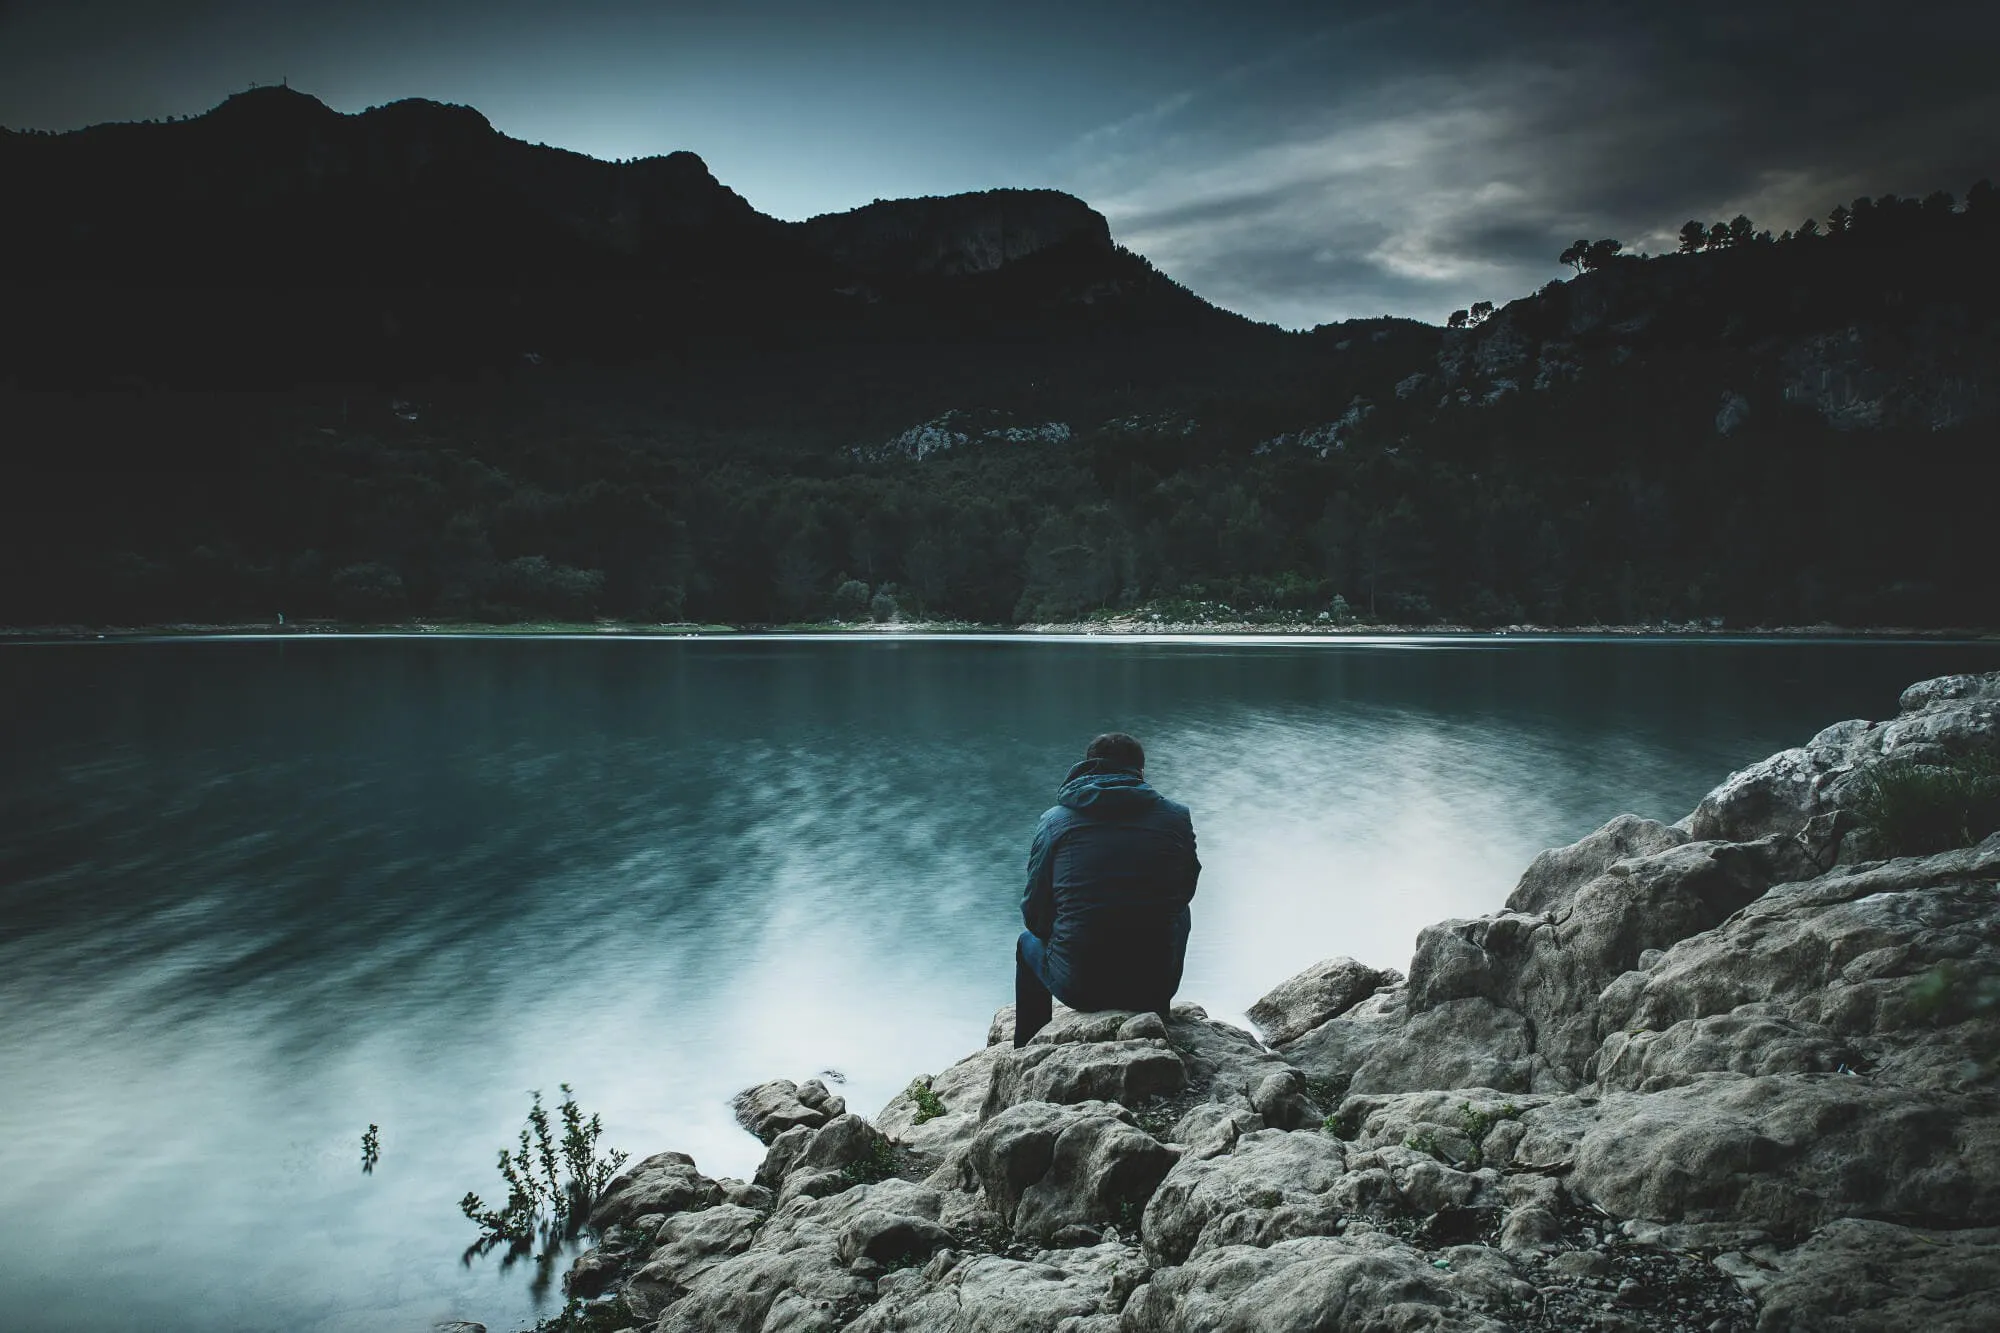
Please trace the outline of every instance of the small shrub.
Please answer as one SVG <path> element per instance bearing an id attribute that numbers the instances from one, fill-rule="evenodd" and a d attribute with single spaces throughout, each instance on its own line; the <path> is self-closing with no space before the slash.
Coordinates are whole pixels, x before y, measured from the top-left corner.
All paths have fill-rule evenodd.
<path id="1" fill-rule="evenodd" d="M 947 1114 L 947 1108 L 941 1099 L 923 1079 L 916 1079 L 910 1084 L 907 1091 L 917 1109 L 912 1123 L 920 1125 Z"/>
<path id="2" fill-rule="evenodd" d="M 1351 1141 L 1357 1137 L 1364 1117 L 1359 1107 L 1349 1107 L 1328 1115 L 1323 1122 L 1322 1128 L 1325 1133 L 1344 1141 Z"/>
<path id="3" fill-rule="evenodd" d="M 503 1207 L 490 1209 L 476 1193 L 468 1192 L 460 1201 L 461 1212 L 481 1228 L 481 1236 L 462 1256 L 464 1263 L 504 1245 L 503 1267 L 529 1254 L 539 1239 L 537 1288 L 546 1285 L 552 1263 L 564 1244 L 580 1234 L 592 1207 L 629 1155 L 616 1149 L 600 1157 L 596 1149 L 602 1126 L 597 1114 L 585 1119 L 569 1085 L 560 1084 L 564 1099 L 557 1111 L 563 1128 L 560 1142 L 538 1091 L 531 1093 L 532 1105 L 514 1151 L 499 1150 L 497 1167 L 509 1193 Z"/>
<path id="4" fill-rule="evenodd" d="M 1990 753 L 1956 756 L 1942 763 L 1885 762 L 1863 776 L 1857 784 L 1853 809 L 1863 824 L 1874 833 L 1888 856 L 1925 855 L 1974 844 L 2000 828 L 2000 757 Z"/>
<path id="5" fill-rule="evenodd" d="M 371 1122 L 362 1136 L 362 1169 L 365 1174 L 371 1174 L 380 1157 L 379 1127 Z"/>
<path id="6" fill-rule="evenodd" d="M 852 1184 L 859 1185 L 877 1182 L 895 1175 L 898 1165 L 893 1145 L 885 1138 L 877 1138 L 873 1143 L 867 1157 L 843 1167 L 841 1175 Z"/>

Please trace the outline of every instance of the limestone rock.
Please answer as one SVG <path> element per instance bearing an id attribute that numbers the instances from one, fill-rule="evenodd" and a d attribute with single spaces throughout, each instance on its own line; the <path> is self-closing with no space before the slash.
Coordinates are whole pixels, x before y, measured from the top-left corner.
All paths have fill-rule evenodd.
<path id="1" fill-rule="evenodd" d="M 1392 1039 L 1377 1043 L 1346 1085 L 1350 1094 L 1395 1092 L 1473 1087 L 1525 1092 L 1534 1088 L 1536 1070 L 1527 1020 L 1519 1013 L 1479 997 L 1449 1001 L 1404 1022 Z"/>
<path id="2" fill-rule="evenodd" d="M 1066 1105 L 1028 1101 L 1008 1108 L 986 1121 L 972 1142 L 966 1160 L 990 1208 L 1021 1237 L 1046 1240 L 1066 1226 L 1117 1221 L 1142 1207 L 1179 1155 L 1137 1127 L 1128 1110 L 1105 1101 Z"/>
<path id="3" fill-rule="evenodd" d="M 1248 1099 L 1262 1121 L 1270 1127 L 1288 1130 L 1319 1127 L 1327 1112 L 1308 1098 L 1306 1081 L 1302 1072 L 1294 1068 L 1285 1068 L 1268 1073 L 1249 1090 Z"/>
<path id="4" fill-rule="evenodd" d="M 1755 1076 L 1782 1073 L 1832 1073 L 1860 1060 L 1854 1049 L 1825 1028 L 1788 1019 L 1771 1003 L 1744 1004 L 1728 1014 L 1708 1016 L 1675 1024 L 1662 1033 L 1646 1030 L 1613 1032 L 1601 1048 L 1595 1062 L 1597 1083 L 1604 1088 L 1650 1092 L 1685 1084 L 1710 1072 L 1731 1072 Z"/>
<path id="5" fill-rule="evenodd" d="M 1315 964 L 1268 992 L 1249 1008 L 1247 1015 L 1267 1043 L 1277 1048 L 1302 1036 L 1329 1019 L 1344 1013 L 1380 988 L 1402 980 L 1400 972 L 1376 970 L 1348 957 L 1335 957 Z"/>
<path id="6" fill-rule="evenodd" d="M 1230 1154 L 1205 1159 L 1183 1158 L 1161 1181 L 1144 1213 L 1143 1230 L 1147 1258 L 1161 1266 L 1183 1263 L 1192 1255 L 1224 1245 L 1264 1244 L 1294 1236 L 1332 1234 L 1342 1220 L 1343 1208 L 1333 1192 L 1348 1170 L 1345 1150 L 1339 1142 L 1321 1135 L 1268 1130 L 1244 1135 Z"/>
<path id="7" fill-rule="evenodd" d="M 816 1129 L 834 1116 L 819 1106 L 809 1104 L 799 1096 L 800 1086 L 787 1079 L 777 1079 L 742 1090 L 731 1102 L 739 1123 L 761 1141 L 769 1145 L 786 1130 L 800 1126 Z M 808 1089 L 817 1088 L 822 1102 L 826 1099 L 824 1087 L 814 1080 L 807 1085 Z"/>
<path id="8" fill-rule="evenodd" d="M 1760 1016 L 1788 1028 L 1787 1054 L 1769 1058 L 1870 1069 L 1875 1080 L 1916 1088 L 1954 1088 L 1989 1081 L 1999 1033 L 1972 983 L 1952 985 L 1950 978 L 2000 974 L 2000 923 L 1993 911 L 1995 881 L 2000 881 L 2000 834 L 1974 848 L 1871 865 L 1840 867 L 1816 879 L 1775 888 L 1719 928 L 1675 945 L 1647 969 L 1621 976 L 1600 998 L 1597 1022 L 1609 1034 L 1596 1062 L 1599 1073 L 1630 1087 L 1634 1071 L 1653 1058 L 1665 1081 L 1715 1068 L 1754 1072 L 1755 1049 L 1731 1055 L 1724 1015 Z"/>
<path id="9" fill-rule="evenodd" d="M 627 1281 L 625 1289 L 628 1303 L 646 1318 L 656 1317 L 696 1279 L 721 1262 L 748 1249 L 765 1219 L 761 1213 L 727 1203 L 701 1212 L 677 1214 L 664 1222 L 643 1265 Z"/>
<path id="10" fill-rule="evenodd" d="M 1135 1105 L 1155 1095 L 1177 1091 L 1187 1082 L 1187 1072 L 1179 1056 L 1163 1042 L 1102 1040 L 1038 1043 L 1016 1050 L 1004 1050 L 994 1062 L 992 1080 L 980 1115 L 986 1120 L 1011 1106 L 1030 1101 L 1068 1103 L 1099 1100 Z"/>
<path id="11" fill-rule="evenodd" d="M 1401 1041 L 1401 1030 L 1408 1017 L 1408 988 L 1400 987 L 1372 996 L 1289 1044 L 1283 1057 L 1339 1097 L 1347 1092 L 1356 1073 L 1384 1043 Z"/>
<path id="12" fill-rule="evenodd" d="M 875 1126 L 895 1142 L 929 1154 L 942 1154 L 955 1144 L 968 1140 L 978 1126 L 980 1112 L 992 1082 L 994 1065 L 1007 1048 L 991 1044 L 928 1080 L 928 1088 L 945 1106 L 945 1114 L 919 1122 L 920 1108 L 907 1089 L 897 1094 L 874 1119 Z"/>
<path id="13" fill-rule="evenodd" d="M 646 1214 L 670 1214 L 712 1207 L 721 1202 L 721 1190 L 715 1181 L 698 1173 L 692 1158 L 680 1152 L 665 1152 L 651 1156 L 626 1169 L 609 1183 L 588 1218 L 591 1228 L 599 1232 Z"/>
<path id="14" fill-rule="evenodd" d="M 856 1216 L 841 1233 L 837 1248 L 842 1259 L 850 1264 L 862 1258 L 885 1264 L 913 1258 L 926 1258 L 935 1251 L 951 1244 L 953 1237 L 933 1219 L 872 1208 Z"/>
<path id="15" fill-rule="evenodd" d="M 1677 828 L 1625 813 L 1569 846 L 1542 851 L 1530 864 L 1506 902 L 1506 911 L 1527 914 L 1544 914 L 1568 908 L 1578 888 L 1605 873 L 1618 861 L 1651 855 L 1688 841 L 1687 835 Z"/>
<path id="16" fill-rule="evenodd" d="M 1511 1276 L 1511 1266 L 1494 1250 L 1437 1268 L 1429 1256 L 1385 1235 L 1372 1233 L 1349 1236 L 1314 1236 L 1282 1241 L 1265 1248 L 1234 1244 L 1210 1250 L 1184 1265 L 1158 1272 L 1132 1295 L 1119 1326 L 1127 1333 L 1211 1333 L 1224 1329 L 1253 1333 L 1291 1333 L 1295 1330 L 1363 1329 L 1377 1333 L 1507 1333 L 1508 1325 L 1473 1308 L 1501 1290 L 1532 1301 L 1535 1290 Z"/>
<path id="17" fill-rule="evenodd" d="M 1846 1219 L 1829 1225 L 1796 1248 L 1775 1256 L 1774 1269 L 1758 1287 L 1760 1333 L 1872 1333 L 1886 1329 L 1922 1330 L 1926 1333 L 1982 1333 L 2000 1327 L 2000 1229 L 1986 1228 L 1951 1231 L 1923 1231 L 1875 1220 Z"/>
<path id="18" fill-rule="evenodd" d="M 1112 1333 L 1119 1326 L 1115 1315 L 1147 1272 L 1136 1251 L 1114 1242 L 1090 1247 L 1045 1253 L 1032 1262 L 982 1254 L 954 1262 L 932 1278 L 928 1272 L 918 1280 L 886 1289 L 879 1303 L 849 1327 L 849 1333 L 1061 1333 Z"/>
<path id="19" fill-rule="evenodd" d="M 1619 1217 L 1696 1222 L 1735 1222 L 1778 1232 L 1802 1232 L 1844 1216 L 1894 1216 L 1924 1225 L 1962 1226 L 2000 1223 L 2000 1097 L 1914 1092 L 1847 1075 L 1786 1074 L 1751 1078 L 1719 1075 L 1649 1095 L 1618 1094 L 1605 1098 L 1577 1150 L 1568 1185 L 1575 1194 Z"/>

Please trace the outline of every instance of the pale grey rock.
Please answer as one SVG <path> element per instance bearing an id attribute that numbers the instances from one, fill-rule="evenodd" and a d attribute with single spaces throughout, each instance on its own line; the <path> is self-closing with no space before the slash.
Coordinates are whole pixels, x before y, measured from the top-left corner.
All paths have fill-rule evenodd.
<path id="1" fill-rule="evenodd" d="M 710 1207 L 722 1201 L 721 1189 L 714 1180 L 700 1174 L 690 1156 L 676 1152 L 665 1152 L 651 1156 L 619 1173 L 608 1185 L 588 1218 L 590 1227 L 600 1233 L 645 1214 L 670 1214 Z"/>
<path id="2" fill-rule="evenodd" d="M 1414 1138 L 1436 1142 L 1458 1161 L 1484 1160 L 1504 1162 L 1510 1153 L 1495 1151 L 1494 1137 L 1552 1099 L 1542 1095 L 1508 1093 L 1489 1088 L 1471 1087 L 1458 1090 L 1350 1096 L 1338 1108 L 1334 1121 L 1354 1152 L 1407 1143 Z"/>
<path id="3" fill-rule="evenodd" d="M 487 1327 L 483 1324 L 471 1321 L 450 1320 L 432 1324 L 432 1333 L 487 1333 Z"/>
<path id="4" fill-rule="evenodd" d="M 1099 1101 L 1064 1105 L 1029 1101 L 1004 1109 L 986 1122 L 973 1140 L 965 1160 L 987 1204 L 1020 1237 L 1045 1240 L 1067 1226 L 1116 1222 L 1126 1211 L 1141 1208 L 1176 1161 L 1179 1153 L 1137 1127 L 1129 1111 L 1112 1103 Z"/>
<path id="5" fill-rule="evenodd" d="M 1607 872 L 1618 861 L 1656 854 L 1689 840 L 1681 829 L 1625 813 L 1574 843 L 1541 852 L 1529 865 L 1505 903 L 1508 912 L 1538 914 L 1567 909 L 1579 888 Z"/>
<path id="6" fill-rule="evenodd" d="M 1480 997 L 1450 1000 L 1404 1021 L 1394 1039 L 1377 1043 L 1346 1085 L 1349 1094 L 1404 1092 L 1435 1089 L 1478 1088 L 1525 1092 L 1534 1089 L 1536 1070 L 1527 1020 L 1519 1013 Z"/>
<path id="7" fill-rule="evenodd" d="M 1892 1329 L 1940 1333 L 1987 1333 L 2000 1326 L 2000 1228 L 1928 1232 L 1877 1220 L 1846 1219 L 1830 1224 L 1796 1248 L 1773 1256 L 1773 1270 L 1760 1285 L 1759 1333 L 1872 1333 Z"/>
<path id="8" fill-rule="evenodd" d="M 859 1258 L 883 1264 L 915 1258 L 923 1258 L 953 1243 L 951 1233 L 930 1218 L 872 1208 L 857 1215 L 842 1232 L 836 1247 L 840 1256 L 851 1265 Z"/>
<path id="9" fill-rule="evenodd" d="M 831 1119 L 843 1114 L 846 1109 L 844 1098 L 830 1092 L 820 1079 L 814 1078 L 798 1086 L 795 1096 L 799 1102 Z"/>
<path id="10" fill-rule="evenodd" d="M 1685 1084 L 1711 1072 L 1729 1072 L 1755 1076 L 1785 1073 L 1831 1073 L 1860 1061 L 1853 1048 L 1824 1027 L 1792 1021 L 1770 1003 L 1745 1004 L 1730 1013 L 1676 1023 L 1663 1032 L 1645 1030 L 1612 1032 L 1593 1061 L 1596 1083 L 1605 1089 L 1650 1092 Z"/>
<path id="11" fill-rule="evenodd" d="M 978 1127 L 980 1111 L 991 1087 L 995 1063 L 1008 1048 L 991 1044 L 927 1080 L 929 1089 L 945 1105 L 946 1114 L 918 1123 L 919 1107 L 907 1088 L 895 1096 L 875 1118 L 876 1127 L 895 1142 L 924 1153 L 940 1155 L 970 1138 Z"/>
<path id="12" fill-rule="evenodd" d="M 1249 1090 L 1248 1098 L 1253 1108 L 1268 1127 L 1288 1130 L 1318 1127 L 1327 1113 L 1309 1098 L 1304 1073 L 1294 1068 L 1285 1068 L 1268 1073 Z"/>
<path id="13" fill-rule="evenodd" d="M 1348 957 L 1336 957 L 1316 963 L 1272 989 L 1251 1006 L 1246 1014 L 1266 1042 L 1276 1048 L 1293 1041 L 1330 1019 L 1343 1014 L 1381 987 L 1401 981 L 1401 973 L 1377 970 Z"/>
<path id="14" fill-rule="evenodd" d="M 2000 1222 L 2000 1098 L 1896 1089 L 1851 1076 L 1789 1074 L 1753 1078 L 1719 1075 L 1649 1095 L 1613 1094 L 1596 1107 L 1597 1118 L 1578 1146 L 1567 1184 L 1572 1192 L 1617 1217 L 1673 1222 L 1728 1222 L 1780 1232 L 1802 1232 L 1846 1215 L 1893 1216 L 1928 1225 L 1963 1226 Z"/>
<path id="15" fill-rule="evenodd" d="M 1167 1040 L 1168 1030 L 1165 1022 L 1159 1014 L 1151 1012 L 1142 1012 L 1135 1014 L 1120 1025 L 1115 1034 L 1115 1039 L 1123 1041 L 1149 1039 Z"/>
<path id="16" fill-rule="evenodd" d="M 1091 1247 L 1044 1253 L 1033 1261 L 982 1255 L 957 1261 L 918 1282 L 890 1286 L 876 1305 L 849 1327 L 849 1333 L 1112 1333 L 1118 1326 L 1116 1314 L 1147 1272 L 1136 1251 L 1112 1242 Z"/>
<path id="17" fill-rule="evenodd" d="M 816 1132 L 814 1127 L 799 1125 L 782 1132 L 770 1145 L 754 1176 L 755 1185 L 775 1193 L 781 1187 Z"/>
<path id="18" fill-rule="evenodd" d="M 775 1193 L 767 1187 L 732 1179 L 718 1179 L 722 1202 L 761 1212 L 768 1212 L 775 1204 Z"/>
<path id="19" fill-rule="evenodd" d="M 875 1127 L 858 1115 L 843 1113 L 818 1129 L 806 1131 L 808 1135 L 789 1159 L 776 1192 L 779 1207 L 800 1194 L 823 1197 L 854 1185 L 857 1169 L 871 1162 L 892 1145 Z"/>
<path id="20" fill-rule="evenodd" d="M 825 1198 L 799 1196 L 784 1202 L 760 1228 L 748 1248 L 722 1258 L 686 1282 L 686 1291 L 666 1307 L 658 1325 L 660 1333 L 707 1333 L 724 1329 L 797 1330 L 806 1333 L 830 1333 L 875 1295 L 873 1281 L 850 1268 L 839 1252 L 841 1239 L 862 1215 L 874 1212 L 934 1221 L 942 1204 L 938 1191 L 912 1182 L 893 1179 L 850 1188 Z"/>
<path id="21" fill-rule="evenodd" d="M 1135 1105 L 1157 1095 L 1178 1091 L 1187 1081 L 1187 1071 L 1180 1058 L 1164 1041 L 1100 1041 L 1034 1042 L 1025 1048 L 1003 1051 L 994 1062 L 992 1080 L 980 1114 L 986 1120 L 1011 1106 L 1030 1101 L 1068 1103 L 1103 1100 Z"/>
<path id="22" fill-rule="evenodd" d="M 1267 1130 L 1244 1135 L 1229 1154 L 1206 1159 L 1182 1158 L 1164 1178 L 1147 1205 L 1143 1222 L 1144 1247 L 1151 1262 L 1164 1266 L 1185 1262 L 1190 1256 L 1219 1246 L 1269 1243 L 1292 1236 L 1333 1234 L 1344 1216 L 1343 1201 L 1334 1193 L 1348 1172 L 1347 1154 L 1340 1142 L 1320 1135 Z"/>
<path id="23" fill-rule="evenodd" d="M 636 1313 L 647 1319 L 655 1318 L 697 1278 L 721 1262 L 748 1249 L 765 1219 L 761 1212 L 726 1203 L 700 1212 L 679 1214 L 665 1219 L 642 1266 L 625 1283 L 626 1299 Z"/>
<path id="24" fill-rule="evenodd" d="M 787 1079 L 777 1079 L 745 1089 L 734 1097 L 731 1104 L 739 1123 L 761 1141 L 769 1145 L 784 1131 L 797 1127 L 816 1128 L 833 1118 L 829 1113 L 800 1099 L 798 1085 Z M 823 1100 L 824 1088 L 815 1080 L 807 1086 L 819 1086 Z"/>
<path id="25" fill-rule="evenodd" d="M 1191 1004 L 1175 1004 L 1167 1024 L 1169 1045 L 1184 1060 L 1187 1086 L 1215 1098 L 1246 1093 L 1266 1075 L 1296 1063 L 1265 1048 L 1254 1035 L 1242 1028 L 1211 1019 L 1201 1007 Z"/>
<path id="26" fill-rule="evenodd" d="M 1999 1035 L 1990 1016 L 1973 1007 L 1977 986 L 1941 987 L 1940 977 L 2000 975 L 2000 925 L 1995 924 L 1993 883 L 2000 878 L 2000 834 L 1977 846 L 1935 856 L 1837 868 L 1817 879 L 1776 887 L 1720 927 L 1677 944 L 1647 970 L 1623 975 L 1607 988 L 1597 1005 L 1599 1026 L 1608 1034 L 1595 1062 L 1598 1073 L 1628 1087 L 1655 1047 L 1668 1043 L 1659 1060 L 1663 1081 L 1713 1068 L 1755 1072 L 1755 1046 L 1731 1053 L 1722 1016 L 1744 1013 L 1784 1024 L 1792 1035 L 1770 1058 L 1868 1068 L 1875 1081 L 1914 1088 L 1960 1088 L 1990 1083 Z"/>
<path id="27" fill-rule="evenodd" d="M 1235 1245 L 1212 1249 L 1182 1265 L 1156 1273 L 1134 1293 L 1123 1314 L 1122 1333 L 1300 1333 L 1309 1330 L 1361 1330 L 1382 1333 L 1507 1333 L 1507 1325 L 1473 1307 L 1498 1286 L 1500 1255 L 1463 1273 L 1434 1267 L 1429 1256 L 1387 1236 L 1373 1233 L 1350 1236 L 1315 1236 L 1285 1240 L 1267 1247 Z M 1513 1290 L 1532 1300 L 1533 1289 L 1518 1283 Z"/>
<path id="28" fill-rule="evenodd" d="M 1239 1094 L 1225 1099 L 1201 1103 L 1189 1109 L 1165 1134 L 1165 1142 L 1184 1146 L 1184 1157 L 1207 1158 L 1231 1151 L 1242 1136 L 1268 1127 L 1247 1098 Z"/>
<path id="29" fill-rule="evenodd" d="M 1562 1235 L 1563 1192 L 1558 1182 L 1550 1176 L 1524 1173 L 1503 1177 L 1500 1190 L 1505 1201 L 1499 1245 L 1502 1252 L 1516 1257 L 1548 1252 L 1557 1247 Z"/>
<path id="30" fill-rule="evenodd" d="M 1898 718 L 1885 722 L 1847 721 L 1825 729 L 1804 746 L 1785 751 L 1732 775 L 1707 795 L 1679 825 L 1694 838 L 1744 842 L 1772 835 L 1797 836 L 1818 816 L 1843 810 L 1851 801 L 1855 775 L 1885 758 L 1930 761 L 1973 750 L 1990 750 L 2000 742 L 2000 672 L 1924 681 L 1903 692 Z M 1841 856 L 1837 836 L 1828 852 Z"/>
<path id="31" fill-rule="evenodd" d="M 1283 1058 L 1303 1070 L 1310 1078 L 1324 1084 L 1336 1098 L 1347 1092 L 1356 1073 L 1383 1044 L 1400 1042 L 1402 1025 L 1408 1017 L 1407 988 L 1399 987 L 1369 997 L 1341 1015 L 1318 1026 L 1303 1037 L 1287 1045 Z"/>

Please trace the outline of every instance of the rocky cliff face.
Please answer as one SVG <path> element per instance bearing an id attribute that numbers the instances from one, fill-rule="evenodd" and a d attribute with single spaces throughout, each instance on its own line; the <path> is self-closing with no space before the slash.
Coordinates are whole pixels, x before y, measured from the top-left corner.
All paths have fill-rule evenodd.
<path id="1" fill-rule="evenodd" d="M 1002 1009 L 982 1049 L 863 1120 L 818 1085 L 767 1084 L 738 1099 L 743 1123 L 772 1145 L 754 1183 L 707 1180 L 679 1153 L 651 1157 L 613 1183 L 596 1217 L 609 1234 L 569 1275 L 572 1294 L 612 1292 L 642 1329 L 1206 1333 L 1213 1330 L 1815 1330 L 1981 1330 L 2000 1326 L 2000 1021 L 1992 990 L 2000 972 L 2000 836 L 1937 855 L 1883 859 L 1855 808 L 1879 765 L 2000 752 L 2000 673 L 1915 685 L 1889 723 L 1849 722 L 1732 777 L 1673 826 L 1628 816 L 1531 864 L 1502 913 L 1424 931 L 1407 979 L 1336 958 L 1280 985 L 1251 1011 L 1272 1046 L 1183 1004 L 1171 1014 L 1065 1014 L 1018 1052 Z"/>

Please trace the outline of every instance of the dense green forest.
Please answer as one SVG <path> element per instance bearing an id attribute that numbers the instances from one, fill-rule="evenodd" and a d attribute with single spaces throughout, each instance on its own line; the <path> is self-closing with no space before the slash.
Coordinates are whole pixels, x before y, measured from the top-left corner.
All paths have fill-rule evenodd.
<path id="1" fill-rule="evenodd" d="M 392 360 L 360 352 L 323 367 L 273 356 L 244 381 L 214 359 L 260 340 L 317 355 L 327 308 L 355 327 L 368 308 L 293 272 L 280 285 L 130 272 L 46 275 L 27 306 L 65 311 L 59 357 L 16 316 L 0 408 L 9 477 L 0 622 L 26 624 L 428 619 L 766 623 L 899 618 L 1038 623 L 1148 606 L 1181 617 L 1399 623 L 1996 625 L 2000 614 L 1990 550 L 2000 396 L 2000 208 L 1984 182 L 1966 198 L 1864 199 L 1775 237 L 1746 219 L 1684 227 L 1681 254 L 1637 258 L 1612 241 L 1580 241 L 1562 256 L 1578 274 L 1513 303 L 1474 305 L 1443 329 L 1387 318 L 1288 334 L 1214 311 L 1109 241 L 1073 236 L 983 274 L 889 276 L 846 305 L 821 293 L 831 260 L 780 236 L 772 265 L 737 232 L 722 280 L 757 275 L 708 327 L 709 304 L 676 304 L 645 333 L 566 337 L 630 296 L 623 280 L 591 288 L 589 318 L 550 314 L 568 278 L 537 278 L 542 313 L 481 341 L 456 317 L 413 353 L 407 317 Z M 158 356 L 116 324 L 143 306 Z M 398 307 L 449 311 L 450 284 Z M 168 295 L 197 310 L 177 339 Z"/>

